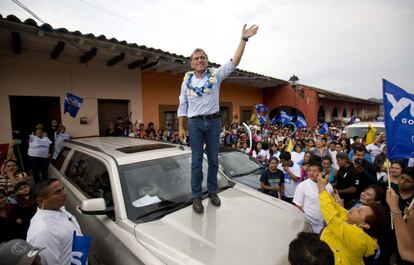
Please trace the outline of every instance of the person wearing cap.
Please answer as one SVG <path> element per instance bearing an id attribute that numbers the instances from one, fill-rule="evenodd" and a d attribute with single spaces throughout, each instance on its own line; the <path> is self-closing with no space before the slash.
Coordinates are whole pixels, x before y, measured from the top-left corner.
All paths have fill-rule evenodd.
<path id="1" fill-rule="evenodd" d="M 31 221 L 27 236 L 27 242 L 39 247 L 45 247 L 46 249 L 40 253 L 42 260 L 42 264 L 60 264 L 69 265 L 71 262 L 72 247 L 74 232 L 78 235 L 82 235 L 80 227 L 75 217 L 67 211 L 64 206 L 66 195 L 63 185 L 56 179 L 49 179 L 40 183 L 35 187 L 34 194 L 38 207 L 37 211 Z"/>
<path id="2" fill-rule="evenodd" d="M 343 152 L 337 154 L 337 162 L 339 167 L 340 167 L 336 175 L 336 185 L 335 187 L 339 195 L 344 201 L 344 206 L 348 206 L 351 201 L 358 198 L 357 192 L 358 180 L 358 173 L 351 162 L 349 160 L 348 154 Z"/>
<path id="3" fill-rule="evenodd" d="M 0 245 L 0 265 L 41 265 L 41 258 L 39 254 L 44 248 L 35 247 L 25 241 L 21 239 L 14 239 Z"/>
<path id="4" fill-rule="evenodd" d="M 272 196 L 280 198 L 280 194 L 282 194 L 284 189 L 284 175 L 282 171 L 277 168 L 279 162 L 277 158 L 277 157 L 272 156 L 274 157 L 270 157 L 269 164 L 268 168 L 263 172 L 260 179 L 261 185 L 261 191 Z"/>
<path id="5" fill-rule="evenodd" d="M 203 176 L 202 168 L 203 156 L 203 147 L 206 143 L 206 151 L 208 159 L 208 165 L 207 184 L 209 196 L 212 204 L 217 207 L 221 206 L 221 202 L 217 194 L 218 188 L 217 180 L 218 164 L 218 151 L 220 136 L 221 125 L 219 99 L 220 86 L 221 82 L 235 70 L 241 59 L 248 39 L 257 33 L 258 27 L 254 25 L 248 28 L 244 25 L 240 42 L 232 60 L 217 68 L 208 67 L 208 59 L 207 55 L 203 49 L 195 49 L 190 57 L 192 71 L 186 73 L 181 88 L 177 113 L 179 121 L 179 135 L 182 139 L 186 137 L 184 126 L 184 117 L 188 117 L 188 130 L 192 155 L 191 187 L 193 200 L 193 208 L 196 213 L 202 213 L 204 209 L 202 202 L 202 196 L 203 192 L 202 188 Z"/>

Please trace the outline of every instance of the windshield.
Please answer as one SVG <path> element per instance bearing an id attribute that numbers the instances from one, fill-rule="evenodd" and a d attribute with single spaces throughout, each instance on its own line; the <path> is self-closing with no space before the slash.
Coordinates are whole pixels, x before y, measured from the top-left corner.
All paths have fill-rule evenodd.
<path id="1" fill-rule="evenodd" d="M 167 205 L 184 205 L 180 202 L 190 202 L 192 197 L 190 185 L 191 173 L 191 154 L 182 155 L 134 163 L 120 166 L 119 170 L 124 199 L 127 211 L 128 218 L 133 221 L 140 221 L 138 219 L 143 216 L 150 216 L 151 212 L 160 212 L 159 210 Z M 206 158 L 203 161 L 203 175 L 204 177 L 202 186 L 203 192 L 207 193 L 207 178 L 208 164 Z M 219 189 L 227 187 L 229 183 L 227 179 L 219 172 L 217 176 Z M 171 206 L 168 210 L 171 212 Z"/>
<path id="2" fill-rule="evenodd" d="M 223 167 L 224 172 L 230 177 L 243 175 L 244 174 L 248 174 L 252 172 L 261 168 L 261 165 L 254 161 L 250 159 L 248 155 L 236 151 L 234 152 L 224 152 L 219 154 L 219 162 Z"/>
<path id="3" fill-rule="evenodd" d="M 357 136 L 361 137 L 362 138 L 366 135 L 368 131 L 368 127 L 347 127 L 346 129 L 348 136 L 352 138 L 352 137 Z M 374 133 L 377 135 L 378 135 L 382 132 L 384 132 L 384 128 L 380 127 L 378 127 L 376 132 Z"/>

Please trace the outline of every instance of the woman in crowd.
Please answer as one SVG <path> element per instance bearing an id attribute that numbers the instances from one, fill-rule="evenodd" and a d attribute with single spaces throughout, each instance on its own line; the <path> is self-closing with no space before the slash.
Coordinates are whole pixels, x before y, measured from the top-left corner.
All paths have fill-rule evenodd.
<path id="1" fill-rule="evenodd" d="M 267 157 L 267 153 L 266 151 L 262 149 L 262 144 L 260 142 L 256 144 L 256 149 L 255 147 L 252 153 L 252 157 L 253 157 L 262 162 L 262 163 L 266 163 Z"/>
<path id="2" fill-rule="evenodd" d="M 337 172 L 337 171 L 333 166 L 331 157 L 327 156 L 323 157 L 322 160 L 323 173 L 325 176 L 329 176 L 329 182 L 332 184 L 336 183 L 335 182 L 335 176 Z"/>
<path id="3" fill-rule="evenodd" d="M 389 170 L 390 178 L 391 183 L 398 184 L 399 177 L 401 176 L 402 171 L 404 167 L 404 164 L 402 160 L 394 160 L 390 162 L 391 165 Z"/>
<path id="4" fill-rule="evenodd" d="M 398 180 L 399 196 L 400 197 L 399 204 L 400 209 L 404 212 L 408 207 L 413 200 L 414 198 L 414 167 L 408 167 L 403 169 L 401 174 Z"/>
<path id="5" fill-rule="evenodd" d="M 377 185 L 371 185 L 361 192 L 360 197 L 359 199 L 351 202 L 350 207 L 350 208 L 359 207 L 364 205 L 368 205 L 372 203 L 376 203 L 382 206 L 385 202 L 385 192 L 383 188 Z M 344 207 L 343 202 L 343 201 L 335 192 L 334 196 L 337 203 Z"/>
<path id="6" fill-rule="evenodd" d="M 62 145 L 63 141 L 71 139 L 69 138 L 71 137 L 67 134 L 66 133 L 66 128 L 64 125 L 60 125 L 55 134 L 55 142 L 52 159 L 56 159 L 62 147 Z"/>
<path id="7" fill-rule="evenodd" d="M 272 144 L 269 149 L 268 158 L 266 159 L 270 160 L 270 158 L 274 157 L 278 158 L 280 154 L 280 150 L 279 152 L 276 144 Z"/>
<path id="8" fill-rule="evenodd" d="M 329 179 L 318 176 L 318 186 L 321 212 L 327 225 L 321 235 L 321 240 L 326 242 L 334 253 L 335 259 L 335 264 L 346 264 L 353 265 L 364 264 L 364 257 L 369 257 L 374 255 L 378 248 L 377 239 L 380 238 L 386 223 L 386 215 L 382 206 L 375 203 L 364 205 L 358 208 L 354 208 L 348 211 L 335 202 L 335 199 L 327 192 L 325 187 Z"/>
<path id="9" fill-rule="evenodd" d="M 294 149 L 292 153 L 291 154 L 291 159 L 294 163 L 298 164 L 303 160 L 304 156 L 305 153 L 302 150 L 302 145 L 299 143 L 297 143 L 294 145 Z"/>
<path id="10" fill-rule="evenodd" d="M 28 181 L 27 173 L 19 171 L 17 163 L 17 161 L 13 160 L 7 160 L 4 165 L 4 174 L 0 176 L 0 189 L 4 189 L 8 195 L 13 193 L 15 184 L 19 181 Z"/>
<path id="11" fill-rule="evenodd" d="M 317 156 L 321 157 L 321 158 L 326 156 L 330 156 L 330 154 L 328 148 L 326 146 L 326 141 L 323 139 L 318 139 L 316 142 L 316 147 L 311 150 L 311 154 Z"/>
<path id="12" fill-rule="evenodd" d="M 48 169 L 50 153 L 50 146 L 52 142 L 48 137 L 44 135 L 43 131 L 39 126 L 33 135 L 30 135 L 29 142 L 29 146 L 28 153 L 29 159 L 35 182 L 40 182 L 43 178 L 44 180 L 48 178 Z"/>

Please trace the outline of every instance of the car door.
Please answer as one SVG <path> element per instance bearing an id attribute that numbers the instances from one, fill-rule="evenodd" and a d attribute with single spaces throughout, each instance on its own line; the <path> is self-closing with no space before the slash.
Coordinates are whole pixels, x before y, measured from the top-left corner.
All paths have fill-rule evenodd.
<path id="1" fill-rule="evenodd" d="M 70 212 L 75 215 L 81 227 L 83 234 L 92 236 L 92 243 L 89 258 L 91 264 L 116 264 L 120 262 L 116 258 L 117 256 L 116 249 L 123 244 L 114 235 L 114 231 L 121 229 L 115 223 L 116 218 L 115 214 L 111 215 L 85 215 L 80 212 L 78 208 L 81 204 L 83 200 L 91 198 L 104 198 L 107 207 L 113 207 L 113 202 L 112 191 L 110 178 L 110 174 L 105 161 L 96 156 L 79 151 L 75 151 L 71 157 L 63 175 L 68 182 L 66 191 L 67 195 L 67 200 L 66 204 Z"/>

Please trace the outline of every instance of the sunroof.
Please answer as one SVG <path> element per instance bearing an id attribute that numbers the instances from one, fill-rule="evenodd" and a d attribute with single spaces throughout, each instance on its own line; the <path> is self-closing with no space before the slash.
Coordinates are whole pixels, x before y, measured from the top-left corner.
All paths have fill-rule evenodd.
<path id="1" fill-rule="evenodd" d="M 134 153 L 148 151 L 162 149 L 169 148 L 173 148 L 173 146 L 165 144 L 161 144 L 161 143 L 159 144 L 148 144 L 136 146 L 125 147 L 116 149 L 116 150 L 121 152 L 131 154 L 129 153 Z"/>

